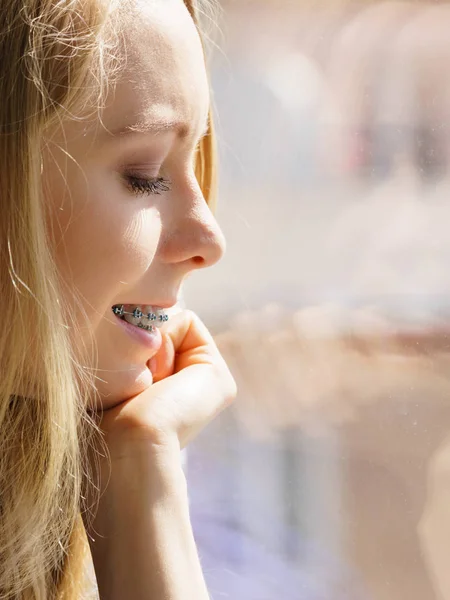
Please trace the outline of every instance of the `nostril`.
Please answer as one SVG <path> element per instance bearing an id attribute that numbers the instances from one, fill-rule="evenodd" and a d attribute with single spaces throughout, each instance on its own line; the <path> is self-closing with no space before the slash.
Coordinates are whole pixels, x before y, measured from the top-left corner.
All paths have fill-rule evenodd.
<path id="1" fill-rule="evenodd" d="M 195 264 L 199 266 L 203 266 L 205 264 L 205 260 L 203 257 L 199 256 L 196 256 L 192 259 Z"/>

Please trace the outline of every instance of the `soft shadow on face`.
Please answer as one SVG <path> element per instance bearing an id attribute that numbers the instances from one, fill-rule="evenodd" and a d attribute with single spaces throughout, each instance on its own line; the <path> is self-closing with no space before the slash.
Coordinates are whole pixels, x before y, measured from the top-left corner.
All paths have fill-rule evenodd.
<path id="1" fill-rule="evenodd" d="M 136 1 L 124 17 L 122 29 L 125 64 L 114 89 L 110 90 L 100 121 L 84 120 L 66 122 L 48 138 L 44 153 L 44 182 L 45 198 L 50 210 L 49 226 L 58 267 L 68 288 L 75 290 L 76 297 L 68 295 L 69 302 L 74 303 L 73 323 L 81 327 L 79 335 L 80 346 L 89 347 L 92 333 L 98 350 L 97 386 L 103 407 L 108 407 L 141 392 L 153 382 L 147 362 L 155 354 L 126 333 L 110 309 L 114 304 L 135 304 L 160 305 L 176 301 L 182 281 L 192 269 L 209 266 L 221 259 L 225 246 L 223 235 L 204 199 L 194 174 L 194 154 L 200 138 L 204 133 L 209 107 L 209 95 L 202 46 L 195 26 L 182 0 L 156 0 L 149 3 Z M 160 181 L 167 182 L 168 191 L 142 191 L 142 181 Z M 132 182 L 141 181 L 138 192 Z"/>

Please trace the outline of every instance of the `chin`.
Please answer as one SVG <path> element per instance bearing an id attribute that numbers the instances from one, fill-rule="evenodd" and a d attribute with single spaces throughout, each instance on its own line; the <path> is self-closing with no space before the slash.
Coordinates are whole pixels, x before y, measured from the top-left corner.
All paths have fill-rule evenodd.
<path id="1" fill-rule="evenodd" d="M 113 407 L 143 392 L 151 386 L 153 382 L 152 374 L 149 368 L 145 365 L 133 365 L 128 371 L 124 370 L 110 373 L 109 378 L 103 377 L 101 381 L 97 380 L 96 387 L 100 397 L 99 405 L 105 410 Z"/>

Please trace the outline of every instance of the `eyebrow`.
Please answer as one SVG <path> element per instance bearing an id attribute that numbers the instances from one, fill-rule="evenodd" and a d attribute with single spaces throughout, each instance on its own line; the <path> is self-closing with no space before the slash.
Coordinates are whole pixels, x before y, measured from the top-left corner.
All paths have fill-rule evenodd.
<path id="1" fill-rule="evenodd" d="M 186 139 L 190 135 L 191 128 L 187 122 L 179 120 L 162 119 L 150 121 L 138 121 L 132 124 L 125 125 L 111 130 L 105 128 L 104 138 L 108 139 L 128 137 L 132 135 L 141 134 L 154 135 L 171 131 L 175 131 L 180 139 Z M 199 140 L 208 135 L 210 128 L 209 114 L 202 128 Z"/>

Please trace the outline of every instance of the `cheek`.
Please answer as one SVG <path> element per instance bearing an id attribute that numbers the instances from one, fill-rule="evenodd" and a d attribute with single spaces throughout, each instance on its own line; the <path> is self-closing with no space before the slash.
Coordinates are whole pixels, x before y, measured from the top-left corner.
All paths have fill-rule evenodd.
<path id="1" fill-rule="evenodd" d="M 96 324 L 115 301 L 120 301 L 120 293 L 127 301 L 127 296 L 148 270 L 155 255 L 161 232 L 161 225 L 159 213 L 156 209 L 148 206 L 151 202 L 142 198 L 125 198 L 115 190 L 111 189 L 105 192 L 103 187 L 101 193 L 92 188 L 89 197 L 82 193 L 77 193 L 77 185 L 72 185 L 71 190 L 71 199 L 67 197 L 62 206 L 55 203 L 50 215 L 56 259 L 62 278 L 69 285 L 68 289 L 74 289 L 81 294 L 83 310 L 87 315 L 92 325 Z"/>
<path id="2" fill-rule="evenodd" d="M 155 256 L 161 234 L 161 221 L 159 213 L 155 208 L 145 208 L 134 214 L 127 219 L 125 229 L 123 222 L 117 227 L 120 236 L 115 255 L 115 267 L 121 275 L 121 281 L 129 286 L 139 282 L 148 270 Z"/>
<path id="3" fill-rule="evenodd" d="M 124 293 L 124 303 L 127 297 L 148 270 L 154 258 L 160 235 L 160 217 L 153 211 L 147 210 L 135 215 L 130 215 L 125 220 L 122 215 L 114 215 L 111 210 L 108 215 L 86 216 L 71 227 L 66 244 L 66 254 L 69 260 L 74 282 L 88 304 L 95 308 L 97 313 L 103 314 L 113 303 L 121 301 L 120 294 Z"/>

